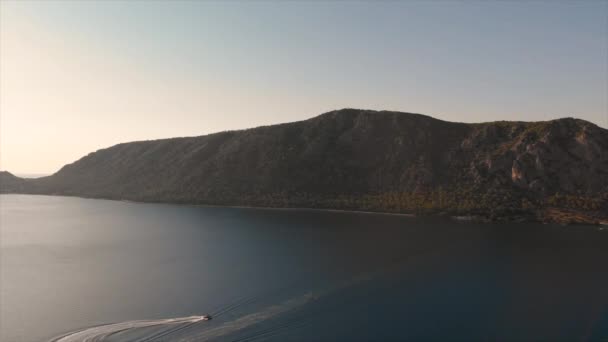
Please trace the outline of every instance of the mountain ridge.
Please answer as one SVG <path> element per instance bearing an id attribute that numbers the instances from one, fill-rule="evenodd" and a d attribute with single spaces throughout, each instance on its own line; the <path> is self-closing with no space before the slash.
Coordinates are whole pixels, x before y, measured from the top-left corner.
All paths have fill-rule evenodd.
<path id="1" fill-rule="evenodd" d="M 139 141 L 119 144 L 93 152 L 74 162 L 66 165 L 53 175 L 36 179 L 22 179 L 7 173 L 0 173 L 0 192 L 65 195 L 156 202 L 273 207 L 302 207 L 444 215 L 473 216 L 493 221 L 530 220 L 593 223 L 606 221 L 608 188 L 608 130 L 580 119 L 566 118 L 540 122 L 500 121 L 473 124 L 439 120 L 422 114 L 351 109 L 343 109 L 322 114 L 306 120 L 198 136 Z"/>

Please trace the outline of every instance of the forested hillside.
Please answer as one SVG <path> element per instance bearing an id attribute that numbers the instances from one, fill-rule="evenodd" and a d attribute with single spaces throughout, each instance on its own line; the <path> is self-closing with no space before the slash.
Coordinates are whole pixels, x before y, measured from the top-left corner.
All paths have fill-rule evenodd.
<path id="1" fill-rule="evenodd" d="M 330 208 L 428 214 L 471 216 L 492 220 L 531 220 L 594 223 L 608 219 L 608 131 L 586 121 L 569 118 L 543 122 L 496 122 L 473 124 L 446 122 L 422 115 L 396 112 L 345 109 L 327 113 L 305 121 L 192 137 L 125 143 L 91 153 L 48 177 L 28 180 L 15 177 L 6 172 L 0 174 L 1 192 L 69 195 L 128 200 L 200 204 Z"/>

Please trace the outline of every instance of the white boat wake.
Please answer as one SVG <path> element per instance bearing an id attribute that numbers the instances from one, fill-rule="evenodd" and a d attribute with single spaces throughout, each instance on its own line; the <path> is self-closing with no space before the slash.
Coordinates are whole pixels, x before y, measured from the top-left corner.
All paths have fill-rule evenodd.
<path id="1" fill-rule="evenodd" d="M 292 310 L 302 306 L 315 298 L 312 293 L 308 293 L 300 297 L 290 299 L 280 304 L 269 307 L 261 311 L 249 314 L 215 327 L 187 337 L 177 340 L 181 342 L 200 341 L 206 341 L 241 330 L 256 324 Z"/>
<path id="2" fill-rule="evenodd" d="M 117 333 L 129 330 L 159 326 L 188 326 L 191 324 L 203 321 L 203 316 L 189 316 L 187 317 L 149 320 L 141 320 L 129 321 L 98 326 L 88 328 L 74 332 L 69 333 L 51 340 L 51 342 L 99 342 L 104 341 L 110 336 Z M 143 342 L 150 340 L 150 338 L 143 338 L 139 341 Z M 170 330 L 167 332 L 171 332 L 175 330 Z"/>
<path id="3" fill-rule="evenodd" d="M 427 250 L 420 253 L 413 255 L 411 259 L 396 259 L 382 268 L 362 273 L 335 286 L 319 291 L 306 293 L 248 314 L 227 321 L 223 320 L 216 322 L 218 318 L 259 300 L 261 295 L 245 297 L 210 314 L 216 323 L 203 330 L 189 331 L 184 337 L 183 332 L 198 323 L 205 320 L 205 316 L 192 316 L 177 318 L 129 321 L 92 327 L 69 333 L 51 340 L 50 342 L 101 342 L 111 340 L 115 340 L 118 334 L 133 332 L 133 330 L 158 327 L 155 333 L 128 341 L 141 342 L 168 341 L 191 342 L 212 340 L 242 331 L 263 322 L 290 312 L 294 312 L 310 303 L 344 289 L 362 282 L 368 281 L 384 273 L 390 273 L 393 268 L 407 261 L 413 261 L 418 257 L 430 255 Z M 240 337 L 234 340 L 242 342 L 268 338 L 280 332 L 306 323 L 307 318 L 314 317 L 317 313 L 313 311 L 303 313 L 287 321 L 252 332 L 246 336 Z M 182 337 L 174 335 L 179 332 Z"/>

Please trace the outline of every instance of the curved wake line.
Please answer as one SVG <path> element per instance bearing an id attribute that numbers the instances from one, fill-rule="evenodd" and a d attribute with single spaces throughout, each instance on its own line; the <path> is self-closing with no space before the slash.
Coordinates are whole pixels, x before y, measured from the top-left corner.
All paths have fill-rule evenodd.
<path id="1" fill-rule="evenodd" d="M 103 341 L 110 335 L 127 330 L 151 327 L 163 325 L 175 325 L 192 323 L 196 323 L 203 320 L 203 316 L 189 316 L 187 317 L 150 320 L 139 320 L 116 323 L 92 327 L 77 331 L 52 339 L 50 342 L 98 342 Z"/>
<path id="2" fill-rule="evenodd" d="M 299 309 L 307 304 L 345 288 L 370 280 L 384 273 L 390 272 L 396 267 L 406 262 L 410 262 L 425 256 L 433 255 L 433 249 L 425 249 L 404 258 L 395 258 L 379 269 L 361 273 L 335 286 L 314 293 L 308 292 L 304 294 L 267 307 L 259 311 L 247 314 L 204 330 L 181 337 L 178 341 L 182 342 L 199 341 L 213 339 L 240 331 L 285 313 Z M 135 340 L 141 342 L 147 342 L 188 329 L 197 323 L 203 320 L 203 316 L 190 316 L 186 317 L 150 320 L 138 320 L 97 326 L 73 332 L 54 338 L 49 342 L 101 342 L 115 334 L 134 329 L 166 325 L 176 325 L 178 326 Z M 251 341 L 262 338 L 267 338 L 288 329 L 308 324 L 301 320 L 318 312 L 309 312 L 287 322 L 254 332 L 248 336 L 240 337 L 234 341 Z M 263 295 L 258 295 L 242 297 L 234 302 L 215 311 L 212 316 L 218 317 L 229 313 L 241 307 L 256 301 Z"/>
<path id="3" fill-rule="evenodd" d="M 426 249 L 402 258 L 395 258 L 379 269 L 361 273 L 337 285 L 324 290 L 313 293 L 309 292 L 297 297 L 289 299 L 279 304 L 268 307 L 260 311 L 249 314 L 215 327 L 207 329 L 199 333 L 184 337 L 177 341 L 181 342 L 206 341 L 236 332 L 250 327 L 279 315 L 302 308 L 305 305 L 326 296 L 357 284 L 371 280 L 380 275 L 391 272 L 397 267 L 407 262 L 411 262 L 421 257 L 433 255 L 434 249 Z M 255 332 L 250 335 L 235 339 L 234 341 L 242 342 L 268 338 L 287 329 L 296 328 L 306 325 L 308 322 L 301 320 L 307 317 L 311 317 L 323 311 L 315 311 L 301 314 L 296 318 L 284 323 Z"/>
<path id="4" fill-rule="evenodd" d="M 307 293 L 300 297 L 290 299 L 280 304 L 271 306 L 264 310 L 243 316 L 232 321 L 226 322 L 221 325 L 204 331 L 198 334 L 186 337 L 178 341 L 196 341 L 207 340 L 225 335 L 243 329 L 283 313 L 287 312 L 304 305 L 314 299 L 316 297 L 311 293 Z"/>
<path id="5" fill-rule="evenodd" d="M 190 335 L 179 340 L 180 342 L 203 341 L 209 340 L 233 333 L 237 331 L 242 330 L 277 316 L 300 308 L 305 305 L 339 290 L 370 279 L 374 277 L 377 272 L 368 272 L 352 278 L 337 286 L 315 293 L 309 292 L 297 297 L 289 299 L 279 304 L 270 306 L 260 311 L 243 316 L 231 321 L 226 322 L 221 325 L 208 329 L 197 334 Z M 238 341 L 245 341 L 268 335 L 277 332 L 286 328 L 293 327 L 297 321 L 295 321 L 268 329 L 261 335 L 258 331 L 254 335 L 238 339 Z M 300 323 L 305 324 L 305 322 Z"/>

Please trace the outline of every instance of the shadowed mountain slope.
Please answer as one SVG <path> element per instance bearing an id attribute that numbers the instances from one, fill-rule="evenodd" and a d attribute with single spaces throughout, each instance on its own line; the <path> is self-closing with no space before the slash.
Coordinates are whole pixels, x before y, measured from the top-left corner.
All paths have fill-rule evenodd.
<path id="1" fill-rule="evenodd" d="M 50 176 L 36 179 L 22 179 L 5 172 L 0 174 L 1 192 L 71 195 L 116 199 L 203 204 L 330 208 L 432 214 L 472 215 L 494 220 L 542 220 L 566 222 L 594 222 L 605 220 L 608 212 L 608 131 L 586 121 L 568 118 L 544 122 L 497 122 L 474 124 L 446 122 L 422 115 L 396 112 L 346 109 L 327 113 L 305 121 L 192 137 L 125 143 L 91 153 Z"/>

